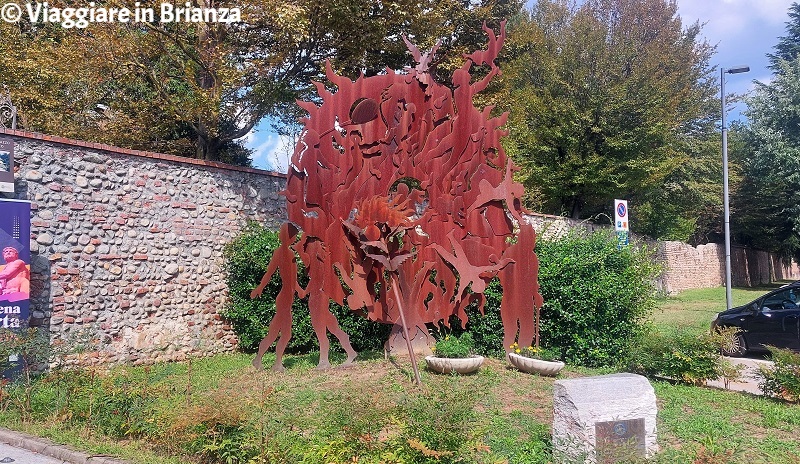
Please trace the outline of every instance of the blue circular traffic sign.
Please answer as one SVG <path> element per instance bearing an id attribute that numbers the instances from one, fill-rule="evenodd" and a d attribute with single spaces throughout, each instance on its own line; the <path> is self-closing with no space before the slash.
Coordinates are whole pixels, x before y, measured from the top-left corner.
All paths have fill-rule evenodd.
<path id="1" fill-rule="evenodd" d="M 619 203 L 617 206 L 617 213 L 619 217 L 625 217 L 627 213 L 626 207 L 624 203 Z"/>

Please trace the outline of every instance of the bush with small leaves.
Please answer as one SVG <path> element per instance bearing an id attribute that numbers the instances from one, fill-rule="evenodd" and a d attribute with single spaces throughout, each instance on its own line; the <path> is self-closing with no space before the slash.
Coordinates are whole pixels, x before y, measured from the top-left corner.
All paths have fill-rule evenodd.
<path id="1" fill-rule="evenodd" d="M 709 332 L 698 335 L 679 330 L 660 332 L 653 329 L 641 335 L 637 342 L 633 344 L 628 352 L 626 369 L 651 377 L 655 376 L 672 379 L 692 385 L 703 385 L 705 381 L 731 375 L 730 370 L 725 364 L 720 353 L 723 337 L 716 333 Z"/>
<path id="2" fill-rule="evenodd" d="M 796 402 L 800 400 L 800 353 L 785 349 L 769 346 L 770 351 L 774 362 L 774 366 L 768 367 L 761 367 L 760 371 L 763 381 L 759 384 L 765 395 L 778 397 L 789 401 Z"/>
<path id="3" fill-rule="evenodd" d="M 654 282 L 661 268 L 654 262 L 651 250 L 645 246 L 618 247 L 616 238 L 606 231 L 592 234 L 573 233 L 561 238 L 540 240 L 536 249 L 540 262 L 539 283 L 544 302 L 541 312 L 541 344 L 545 347 L 559 348 L 565 362 L 590 367 L 614 366 L 621 353 L 625 353 L 642 332 L 645 321 L 655 306 L 657 293 Z"/>

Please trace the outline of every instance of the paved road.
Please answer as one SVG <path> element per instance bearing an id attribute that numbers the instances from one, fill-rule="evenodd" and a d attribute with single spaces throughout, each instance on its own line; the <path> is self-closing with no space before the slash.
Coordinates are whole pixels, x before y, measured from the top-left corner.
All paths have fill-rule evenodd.
<path id="1" fill-rule="evenodd" d="M 750 357 L 736 358 L 728 357 L 724 358 L 735 365 L 740 366 L 741 372 L 738 379 L 730 382 L 727 388 L 731 390 L 745 392 L 759 395 L 763 394 L 758 384 L 762 379 L 759 373 L 762 366 L 766 367 L 774 364 L 774 362 L 755 356 Z M 707 381 L 706 385 L 717 388 L 725 388 L 724 381 L 720 379 L 721 380 Z"/>
<path id="2" fill-rule="evenodd" d="M 5 429 L 0 427 L 0 463 L 27 464 L 127 464 L 122 461 L 99 455 L 91 455 L 73 450 L 68 447 L 54 443 L 49 440 Z"/>
<path id="3" fill-rule="evenodd" d="M 40 454 L 35 452 L 0 443 L 0 463 L 29 464 L 72 464 L 67 461 Z"/>

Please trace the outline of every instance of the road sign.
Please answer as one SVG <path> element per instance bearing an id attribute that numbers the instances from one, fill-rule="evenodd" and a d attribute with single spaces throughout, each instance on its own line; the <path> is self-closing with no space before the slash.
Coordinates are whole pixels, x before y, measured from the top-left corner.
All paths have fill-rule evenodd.
<path id="1" fill-rule="evenodd" d="M 616 231 L 629 231 L 628 205 L 626 200 L 622 200 L 614 199 L 614 210 L 615 218 L 614 222 Z"/>

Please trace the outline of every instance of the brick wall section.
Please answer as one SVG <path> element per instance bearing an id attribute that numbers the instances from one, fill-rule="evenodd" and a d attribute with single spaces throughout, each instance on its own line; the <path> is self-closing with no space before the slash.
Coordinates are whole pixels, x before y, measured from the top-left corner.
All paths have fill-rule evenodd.
<path id="1" fill-rule="evenodd" d="M 238 340 L 219 314 L 226 304 L 227 290 L 223 280 L 222 249 L 240 230 L 248 218 L 276 228 L 287 215 L 279 192 L 286 184 L 284 175 L 259 170 L 107 146 L 20 131 L 0 130 L 1 137 L 15 141 L 16 185 L 14 198 L 32 201 L 32 321 L 48 327 L 54 344 L 88 336 L 101 343 L 83 358 L 101 363 L 140 363 L 183 358 L 187 355 L 207 355 L 234 349 Z"/>
<path id="2" fill-rule="evenodd" d="M 659 284 L 663 290 L 670 294 L 693 288 L 711 288 L 725 285 L 725 256 L 724 245 L 711 243 L 694 247 L 683 242 L 667 241 L 658 243 L 658 257 L 666 269 L 659 280 Z M 733 286 L 749 287 L 781 280 L 800 280 L 800 270 L 796 263 L 787 264 L 775 255 L 767 252 L 733 246 L 731 250 L 731 270 Z"/>

